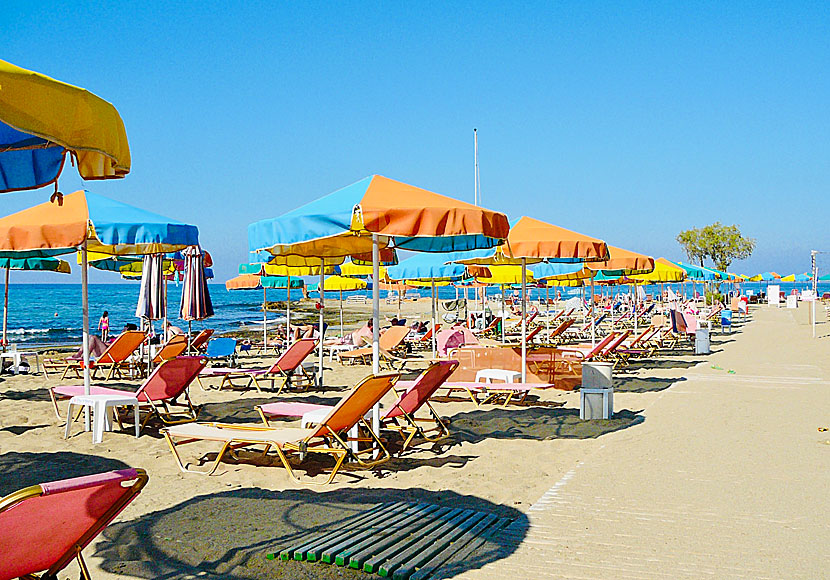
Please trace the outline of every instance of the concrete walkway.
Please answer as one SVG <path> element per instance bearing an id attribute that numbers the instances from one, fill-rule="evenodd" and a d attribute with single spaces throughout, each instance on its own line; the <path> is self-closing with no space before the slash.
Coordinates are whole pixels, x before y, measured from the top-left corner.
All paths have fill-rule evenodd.
<path id="1" fill-rule="evenodd" d="M 507 549 L 505 558 L 457 577 L 470 579 L 551 578 L 830 578 L 830 432 L 818 432 L 817 427 L 830 425 L 830 339 L 812 340 L 805 307 L 797 311 L 760 307 L 753 312 L 754 319 L 702 363 L 692 367 L 646 371 L 645 376 L 673 376 L 678 380 L 668 389 L 644 396 L 638 408 L 629 394 L 623 405 L 644 410 L 643 425 L 601 437 L 585 459 L 556 484 L 528 510 L 529 528 L 512 530 L 515 543 Z M 819 336 L 830 333 L 830 324 L 819 325 Z"/>

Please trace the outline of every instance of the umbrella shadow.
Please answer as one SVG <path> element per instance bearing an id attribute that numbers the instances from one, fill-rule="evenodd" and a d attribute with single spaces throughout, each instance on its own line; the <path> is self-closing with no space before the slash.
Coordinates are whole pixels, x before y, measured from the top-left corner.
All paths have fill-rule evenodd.
<path id="1" fill-rule="evenodd" d="M 476 411 L 455 415 L 450 426 L 451 436 L 451 445 L 463 442 L 477 443 L 487 439 L 520 439 L 539 440 L 562 439 L 591 439 L 640 424 L 646 419 L 639 411 L 622 410 L 616 412 L 610 420 L 583 420 L 579 418 L 579 410 L 570 408 L 542 408 L 534 407 L 520 410 L 512 409 L 497 409 L 486 411 Z"/>
<path id="2" fill-rule="evenodd" d="M 36 388 L 24 390 L 8 391 L 0 393 L 0 399 L 6 399 L 16 401 L 51 401 L 48 388 Z"/>
<path id="3" fill-rule="evenodd" d="M 649 377 L 645 378 L 641 377 L 617 377 L 614 381 L 614 392 L 639 393 L 658 392 L 666 389 L 679 382 L 687 380 L 685 377 L 667 379 L 663 378 Z"/>
<path id="4" fill-rule="evenodd" d="M 323 492 L 292 490 L 277 492 L 256 488 L 236 490 L 192 498 L 168 509 L 146 514 L 134 520 L 112 524 L 104 532 L 95 555 L 103 559 L 102 568 L 111 573 L 142 578 L 225 578 L 231 580 L 259 578 L 289 579 L 368 578 L 364 572 L 318 562 L 270 560 L 266 555 L 288 546 L 305 534 L 328 531 L 347 524 L 349 519 L 381 504 L 398 502 L 435 504 L 452 508 L 461 507 L 489 513 L 513 520 L 511 529 L 518 531 L 518 538 L 496 534 L 472 555 L 465 558 L 454 557 L 438 570 L 436 577 L 448 577 L 444 571 L 452 570 L 454 574 L 481 567 L 511 554 L 524 536 L 528 526 L 526 516 L 514 508 L 495 504 L 481 498 L 448 491 L 434 492 L 417 488 L 403 489 L 341 489 Z"/>
<path id="5" fill-rule="evenodd" d="M 126 469 L 131 467 L 119 460 L 93 455 L 89 455 L 72 452 L 55 452 L 45 453 L 23 452 L 8 452 L 0 455 L 0 471 L 3 475 L 0 479 L 0 497 L 4 496 L 15 491 L 32 485 L 120 469 Z"/>
<path id="6" fill-rule="evenodd" d="M 41 425 L 12 426 L 8 427 L 0 428 L 0 431 L 3 431 L 11 433 L 15 435 L 20 435 L 28 431 L 48 427 L 52 426 L 48 424 L 43 424 Z"/>

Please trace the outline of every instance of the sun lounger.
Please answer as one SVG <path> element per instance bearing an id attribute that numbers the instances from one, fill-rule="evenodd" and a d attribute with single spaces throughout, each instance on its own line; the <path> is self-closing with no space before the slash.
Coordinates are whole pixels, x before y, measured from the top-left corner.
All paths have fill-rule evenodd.
<path id="1" fill-rule="evenodd" d="M 89 579 L 89 572 L 81 553 L 140 492 L 149 479 L 142 469 L 126 469 L 30 486 L 0 499 L 0 579 L 56 579 L 58 575 L 73 559 L 77 559 L 83 578 Z"/>
<path id="2" fill-rule="evenodd" d="M 179 357 L 164 362 L 158 366 L 136 391 L 132 392 L 94 385 L 90 389 L 91 395 L 134 396 L 139 401 L 139 407 L 148 411 L 142 423 L 143 428 L 152 417 L 157 417 L 165 424 L 174 424 L 182 422 L 195 421 L 197 413 L 190 400 L 187 389 L 207 363 L 205 357 Z M 49 392 L 57 416 L 62 419 L 57 402 L 84 394 L 84 385 L 53 386 Z M 174 412 L 170 407 L 183 407 L 183 410 Z M 182 396 L 185 401 L 177 401 Z"/>
<path id="3" fill-rule="evenodd" d="M 407 448 L 417 435 L 430 442 L 436 442 L 448 436 L 449 432 L 445 423 L 438 415 L 429 403 L 429 399 L 445 382 L 458 366 L 458 361 L 438 361 L 433 363 L 414 381 L 398 381 L 396 388 L 400 396 L 383 414 L 381 420 L 382 428 L 396 431 L 404 438 L 403 451 Z M 329 406 L 304 403 L 278 402 L 261 405 L 256 407 L 266 425 L 269 425 L 268 418 L 279 417 L 300 417 L 309 412 L 332 408 Z M 430 416 L 424 418 L 416 416 L 417 412 L 424 407 L 428 410 Z M 427 430 L 422 427 L 426 422 L 431 426 Z M 437 436 L 429 435 L 432 431 L 437 432 Z"/>
<path id="4" fill-rule="evenodd" d="M 562 321 L 554 330 L 549 333 L 545 340 L 545 343 L 555 345 L 562 341 L 563 334 L 575 323 L 575 319 L 567 318 Z"/>
<path id="5" fill-rule="evenodd" d="M 135 369 L 136 367 L 130 358 L 146 338 L 146 333 L 139 331 L 125 331 L 116 338 L 98 358 L 94 360 L 90 359 L 90 366 L 91 376 L 94 378 L 99 368 L 108 370 L 104 380 L 109 380 L 113 375 L 122 376 L 122 371 Z M 83 366 L 83 359 L 78 361 L 68 360 L 60 379 L 65 379 L 70 370 L 75 372 L 77 377 L 82 376 Z"/>
<path id="6" fill-rule="evenodd" d="M 543 390 L 555 388 L 554 384 L 538 383 L 490 383 L 463 381 L 448 381 L 441 387 L 447 390 L 448 395 L 457 390 L 465 391 L 476 406 L 487 404 L 496 404 L 503 399 L 502 406 L 506 407 L 512 402 L 523 403 L 532 390 Z M 514 397 L 519 397 L 515 402 Z"/>
<path id="7" fill-rule="evenodd" d="M 173 335 L 158 352 L 152 361 L 155 366 L 167 360 L 180 356 L 187 348 L 187 337 L 183 335 Z"/>
<path id="8" fill-rule="evenodd" d="M 378 343 L 381 352 L 396 356 L 398 351 L 404 346 L 404 341 L 410 330 L 408 327 L 400 326 L 392 326 L 380 335 Z M 362 364 L 367 364 L 371 363 L 372 353 L 372 346 L 365 347 L 339 353 L 338 356 L 341 363 Z"/>
<path id="9" fill-rule="evenodd" d="M 237 340 L 233 338 L 221 337 L 212 339 L 208 342 L 204 356 L 212 363 L 223 363 L 229 366 L 235 364 L 236 358 L 236 354 Z"/>
<path id="10" fill-rule="evenodd" d="M 594 346 L 587 345 L 583 347 L 576 346 L 570 347 L 559 347 L 558 350 L 566 357 L 578 358 L 582 362 L 586 362 L 598 358 L 616 337 L 618 333 L 612 332 Z"/>
<path id="11" fill-rule="evenodd" d="M 295 342 L 278 358 L 274 364 L 267 368 L 252 369 L 232 368 L 206 368 L 199 374 L 199 383 L 202 384 L 201 379 L 211 377 L 221 377 L 220 390 L 223 386 L 238 387 L 231 382 L 236 378 L 244 378 L 248 380 L 247 384 L 242 388 L 247 388 L 253 385 L 257 391 L 261 392 L 259 380 L 271 380 L 272 388 L 277 380 L 283 380 L 277 393 L 278 395 L 286 384 L 290 384 L 295 375 L 299 374 L 302 380 L 312 383 L 311 378 L 304 371 L 302 364 L 309 354 L 313 352 L 317 344 L 317 339 L 307 338 Z"/>
<path id="12" fill-rule="evenodd" d="M 289 475 L 298 482 L 303 483 L 294 473 L 288 456 L 299 456 L 300 460 L 311 454 L 317 453 L 333 456 L 335 464 L 325 483 L 332 481 L 346 457 L 351 457 L 360 467 L 369 468 L 388 460 L 390 456 L 380 440 L 363 418 L 369 411 L 393 386 L 400 374 L 394 373 L 367 377 L 346 395 L 316 426 L 309 428 L 273 428 L 260 425 L 207 423 L 195 423 L 171 426 L 163 431 L 176 461 L 182 471 L 209 475 L 215 472 L 227 451 L 234 453 L 240 448 L 252 446 L 264 446 L 263 457 L 273 448 Z M 190 468 L 182 462 L 178 449 L 180 445 L 199 441 L 213 441 L 221 444 L 215 459 L 207 469 L 201 471 Z M 352 450 L 347 432 L 359 423 L 365 427 L 368 436 L 360 438 L 358 442 L 369 442 L 374 444 L 360 451 Z M 365 462 L 360 455 L 374 455 L 377 451 L 378 456 Z"/>
<path id="13" fill-rule="evenodd" d="M 204 329 L 197 335 L 193 339 L 190 344 L 190 352 L 202 352 L 206 350 L 208 342 L 216 330 L 212 329 Z"/>

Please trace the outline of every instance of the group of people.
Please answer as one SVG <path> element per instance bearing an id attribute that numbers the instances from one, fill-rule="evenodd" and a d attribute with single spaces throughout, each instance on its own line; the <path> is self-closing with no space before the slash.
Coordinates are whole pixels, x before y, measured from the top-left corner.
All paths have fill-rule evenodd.
<path id="1" fill-rule="evenodd" d="M 99 320 L 97 329 L 100 333 L 100 337 L 103 343 L 110 343 L 110 324 L 108 311 L 104 310 Z M 168 320 L 165 324 L 164 331 L 164 335 L 168 338 L 175 335 L 185 335 L 184 331 L 179 327 L 174 325 Z M 126 323 L 122 331 L 138 330 L 138 326 L 133 323 Z M 160 342 L 160 337 L 156 336 L 151 337 L 150 342 Z"/>

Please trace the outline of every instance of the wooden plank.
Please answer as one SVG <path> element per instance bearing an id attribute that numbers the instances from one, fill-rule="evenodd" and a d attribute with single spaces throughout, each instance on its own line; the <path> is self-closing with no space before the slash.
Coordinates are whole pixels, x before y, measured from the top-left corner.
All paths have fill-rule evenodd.
<path id="1" fill-rule="evenodd" d="M 426 504 L 420 504 L 417 506 L 395 515 L 387 521 L 376 520 L 368 527 L 361 531 L 359 535 L 351 537 L 345 538 L 341 541 L 326 547 L 323 551 L 320 559 L 324 562 L 329 563 L 333 563 L 337 554 L 346 549 L 362 542 L 375 536 L 376 528 L 384 530 L 410 518 L 422 513 L 428 513 L 435 510 L 438 506 Z"/>
<path id="2" fill-rule="evenodd" d="M 286 539 L 278 540 L 283 547 L 278 547 L 275 553 L 266 554 L 266 558 L 271 559 L 278 557 L 283 560 L 291 559 L 294 549 L 315 539 L 320 538 L 332 533 L 332 529 L 322 530 L 318 529 L 313 532 L 304 532 L 290 539 Z M 348 525 L 356 525 L 373 515 L 392 509 L 397 505 L 407 505 L 397 501 L 396 504 L 379 504 L 363 512 L 358 513 L 346 520 L 337 524 L 336 530 Z"/>
<path id="3" fill-rule="evenodd" d="M 467 544 L 481 535 L 490 527 L 494 524 L 498 522 L 498 517 L 494 514 L 487 514 L 484 518 L 477 523 L 470 529 L 433 557 L 418 568 L 416 572 L 410 576 L 409 580 L 419 580 L 427 578 L 431 574 L 452 556 L 464 548 Z"/>
<path id="4" fill-rule="evenodd" d="M 300 560 L 305 559 L 312 562 L 320 559 L 321 553 L 326 546 L 351 534 L 371 526 L 374 521 L 380 517 L 394 517 L 395 514 L 400 513 L 410 508 L 412 504 L 402 503 L 398 504 L 394 504 L 388 509 L 368 514 L 357 523 L 353 525 L 340 525 L 334 530 L 315 538 L 311 538 L 309 542 L 297 547 L 294 551 L 293 556 L 295 560 Z"/>
<path id="5" fill-rule="evenodd" d="M 359 544 L 354 545 L 349 548 L 338 553 L 335 559 L 337 565 L 346 565 L 353 554 L 371 553 L 392 543 L 402 534 L 409 534 L 411 530 L 415 529 L 424 522 L 434 520 L 451 509 L 433 504 L 430 509 L 412 513 L 408 518 L 400 520 L 393 525 L 385 527 L 372 537 L 367 538 Z"/>
<path id="6" fill-rule="evenodd" d="M 465 509 L 460 515 L 447 522 L 429 536 L 422 539 L 382 565 L 379 570 L 379 576 L 392 576 L 396 578 L 406 578 L 413 573 L 419 564 L 428 560 L 450 542 L 487 515 L 483 513 Z"/>
<path id="7" fill-rule="evenodd" d="M 501 518 L 482 534 L 468 542 L 466 546 L 464 546 L 454 555 L 454 559 L 460 562 L 464 560 L 485 542 L 491 539 L 498 534 L 513 521 L 509 518 Z M 410 577 L 409 580 L 424 580 L 430 577 L 440 565 L 433 567 L 431 560 Z M 438 556 L 433 559 L 437 560 Z M 445 559 L 442 564 L 447 561 Z"/>
<path id="8" fill-rule="evenodd" d="M 375 572 L 379 566 L 389 558 L 404 550 L 410 545 L 418 541 L 431 532 L 463 511 L 459 508 L 452 509 L 443 507 L 440 512 L 436 512 L 433 518 L 414 522 L 407 528 L 385 537 L 383 542 L 379 542 L 352 556 L 349 563 L 350 567 L 358 569 L 362 566 L 364 571 L 371 573 Z"/>

